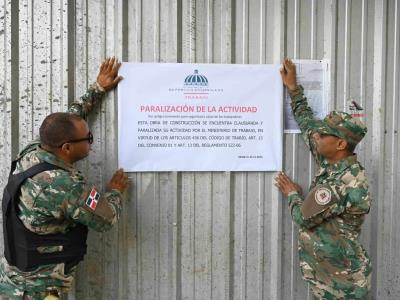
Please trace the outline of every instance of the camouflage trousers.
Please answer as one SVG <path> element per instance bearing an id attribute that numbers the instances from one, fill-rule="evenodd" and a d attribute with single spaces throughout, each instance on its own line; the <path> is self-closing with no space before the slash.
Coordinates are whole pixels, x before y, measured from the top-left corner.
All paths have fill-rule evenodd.
<path id="1" fill-rule="evenodd" d="M 360 295 L 360 297 L 350 296 L 348 296 L 342 297 L 321 289 L 315 286 L 310 284 L 311 289 L 313 293 L 313 299 L 316 300 L 370 300 L 371 298 L 366 288 L 364 295 Z"/>
<path id="2" fill-rule="evenodd" d="M 58 296 L 58 293 L 56 292 L 48 292 L 44 293 L 26 294 L 25 293 L 22 299 L 23 300 L 62 300 L 62 298 Z"/>
<path id="3" fill-rule="evenodd" d="M 6 295 L 10 298 L 7 299 L 18 300 L 62 300 L 63 298 L 59 296 L 57 292 L 46 292 L 38 293 L 40 292 L 32 293 L 27 293 L 25 292 L 24 294 L 19 296 L 15 295 Z"/>

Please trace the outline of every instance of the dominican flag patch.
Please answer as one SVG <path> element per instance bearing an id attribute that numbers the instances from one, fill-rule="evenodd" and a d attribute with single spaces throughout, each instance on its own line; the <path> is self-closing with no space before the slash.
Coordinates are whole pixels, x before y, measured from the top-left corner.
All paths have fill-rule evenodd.
<path id="1" fill-rule="evenodd" d="M 99 199 L 100 198 L 100 194 L 97 192 L 95 188 L 92 188 L 92 189 L 86 201 L 86 205 L 92 209 L 93 210 L 95 210 L 96 207 Z"/>

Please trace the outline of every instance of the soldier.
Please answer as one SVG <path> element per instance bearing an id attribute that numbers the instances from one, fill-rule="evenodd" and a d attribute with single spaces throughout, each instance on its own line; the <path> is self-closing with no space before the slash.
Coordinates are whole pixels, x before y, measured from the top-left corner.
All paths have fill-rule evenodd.
<path id="1" fill-rule="evenodd" d="M 87 115 L 106 93 L 114 88 L 122 78 L 117 75 L 120 64 L 113 58 L 108 58 L 101 65 L 97 80 L 77 102 L 73 103 L 67 113 L 53 113 L 46 117 L 40 128 L 40 141 L 34 141 L 21 151 L 13 163 L 8 183 L 3 196 L 3 226 L 5 257 L 1 259 L 0 270 L 0 294 L 6 295 L 14 299 L 61 299 L 63 293 L 68 292 L 72 283 L 77 264 L 82 260 L 86 251 L 86 242 L 88 227 L 97 231 L 109 230 L 119 219 L 122 203 L 122 194 L 128 186 L 128 179 L 122 169 L 116 171 L 109 182 L 103 195 L 97 187 L 87 182 L 73 164 L 88 155 L 94 138 L 85 120 Z"/>
<path id="2" fill-rule="evenodd" d="M 301 188 L 282 172 L 277 175 L 275 184 L 288 200 L 289 210 L 293 220 L 299 227 L 298 244 L 300 264 L 303 277 L 310 285 L 315 298 L 328 300 L 339 299 L 367 299 L 371 285 L 371 277 L 372 267 L 370 259 L 359 240 L 361 226 L 370 209 L 370 198 L 364 169 L 353 152 L 356 146 L 362 139 L 368 130 L 362 122 L 343 112 L 333 111 L 322 121 L 315 119 L 303 93 L 303 88 L 297 85 L 295 66 L 290 60 L 286 59 L 281 70 L 282 81 L 287 88 L 292 100 L 291 104 L 294 116 L 301 130 L 302 135 L 313 155 L 319 168 L 311 185 L 309 193 L 303 198 Z"/>

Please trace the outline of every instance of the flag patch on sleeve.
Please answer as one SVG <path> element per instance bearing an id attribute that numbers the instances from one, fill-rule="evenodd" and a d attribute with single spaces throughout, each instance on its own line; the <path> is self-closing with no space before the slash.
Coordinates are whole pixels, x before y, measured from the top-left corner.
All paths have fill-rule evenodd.
<path id="1" fill-rule="evenodd" d="M 97 192 L 95 188 L 92 188 L 92 189 L 86 201 L 86 205 L 92 209 L 93 210 L 95 210 L 96 207 L 99 199 L 100 198 L 100 194 Z"/>

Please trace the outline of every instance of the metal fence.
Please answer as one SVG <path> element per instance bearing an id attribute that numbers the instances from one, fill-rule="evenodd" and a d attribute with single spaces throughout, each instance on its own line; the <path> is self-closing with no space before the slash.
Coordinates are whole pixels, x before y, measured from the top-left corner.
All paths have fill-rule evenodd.
<path id="1" fill-rule="evenodd" d="M 395 0 L 98 0 L 0 0 L 0 167 L 3 171 L 0 182 L 3 187 L 11 158 L 36 135 L 43 118 L 51 112 L 64 111 L 72 100 L 80 96 L 94 79 L 103 58 L 110 55 L 132 62 L 182 62 L 259 64 L 278 63 L 285 57 L 301 59 L 328 59 L 330 63 L 330 107 L 346 111 L 350 102 L 355 99 L 364 107 L 369 131 L 358 152 L 368 172 L 373 205 L 363 229 L 362 240 L 374 260 L 373 299 L 400 299 L 400 217 L 400 151 L 399 147 L 400 27 L 400 2 Z M 297 252 L 296 227 L 292 224 L 286 205 L 273 185 L 274 173 L 264 172 L 164 172 L 160 173 L 132 173 L 129 197 L 124 203 L 122 218 L 116 227 L 106 234 L 90 233 L 89 252 L 79 269 L 75 287 L 67 299 L 287 299 L 295 300 L 312 299 L 299 271 Z M 103 186 L 117 167 L 117 95 L 112 92 L 91 117 L 90 124 L 96 139 L 91 156 L 79 166 L 93 182 Z M 306 188 L 312 178 L 314 169 L 311 157 L 300 137 L 295 134 L 286 134 L 284 141 L 284 169 Z"/>

